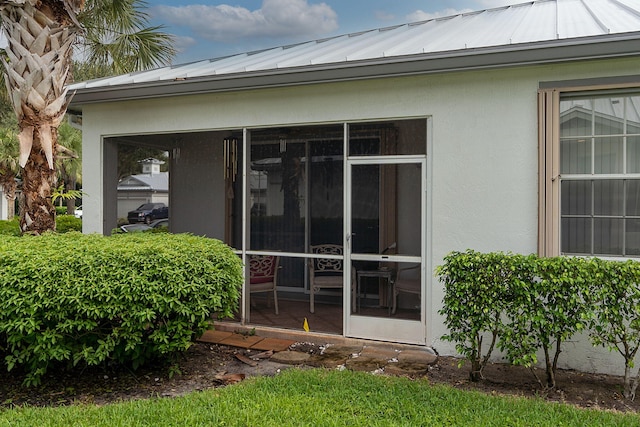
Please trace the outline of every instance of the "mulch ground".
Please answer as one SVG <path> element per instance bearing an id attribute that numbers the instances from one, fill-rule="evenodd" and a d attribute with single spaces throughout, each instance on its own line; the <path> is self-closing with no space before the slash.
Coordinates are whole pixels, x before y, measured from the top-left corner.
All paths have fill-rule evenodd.
<path id="1" fill-rule="evenodd" d="M 173 367 L 156 364 L 143 367 L 135 372 L 121 367 L 98 367 L 74 370 L 69 372 L 54 370 L 45 376 L 40 386 L 28 388 L 22 386 L 23 376 L 18 372 L 2 373 L 0 377 L 0 408 L 9 408 L 21 405 L 42 406 L 57 406 L 83 403 L 101 405 L 134 399 L 142 399 L 156 397 L 175 397 L 191 392 L 219 387 L 238 382 L 251 375 L 273 375 L 290 366 L 275 363 L 265 358 L 256 360 L 251 365 L 245 362 L 257 353 L 218 344 L 196 343 L 185 354 L 179 364 L 179 372 Z M 490 364 L 485 371 L 485 380 L 475 383 L 468 381 L 468 367 L 458 368 L 458 359 L 442 356 L 436 365 L 432 366 L 427 375 L 428 380 L 434 384 L 447 384 L 459 389 L 472 390 L 493 394 L 544 398 L 550 401 L 561 402 L 581 407 L 628 412 L 640 412 L 640 399 L 631 402 L 622 397 L 622 378 L 618 377 L 561 370 L 558 374 L 558 388 L 544 393 L 529 369 L 500 364 Z M 306 352 L 319 352 L 321 347 L 310 342 L 294 345 L 294 350 Z M 542 379 L 544 372 L 538 372 Z"/>

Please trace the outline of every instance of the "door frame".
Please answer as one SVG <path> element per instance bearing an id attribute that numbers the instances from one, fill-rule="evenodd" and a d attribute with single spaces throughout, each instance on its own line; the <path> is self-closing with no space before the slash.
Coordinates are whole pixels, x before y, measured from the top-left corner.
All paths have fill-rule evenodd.
<path id="1" fill-rule="evenodd" d="M 351 271 L 353 261 L 372 261 L 420 263 L 421 290 L 420 299 L 420 321 L 381 317 L 362 316 L 351 312 L 351 298 L 352 274 L 346 274 L 344 279 L 345 287 L 343 292 L 344 298 L 344 335 L 348 337 L 369 339 L 412 344 L 426 344 L 427 294 L 426 290 L 427 278 L 426 272 L 427 260 L 427 155 L 385 155 L 381 156 L 345 156 L 344 190 L 344 227 L 345 233 L 344 242 L 345 272 Z M 411 164 L 420 165 L 421 171 L 420 194 L 421 194 L 420 213 L 421 232 L 420 256 L 374 254 L 358 254 L 352 252 L 351 238 L 353 234 L 352 225 L 352 180 L 353 166 L 364 165 L 400 165 Z"/>

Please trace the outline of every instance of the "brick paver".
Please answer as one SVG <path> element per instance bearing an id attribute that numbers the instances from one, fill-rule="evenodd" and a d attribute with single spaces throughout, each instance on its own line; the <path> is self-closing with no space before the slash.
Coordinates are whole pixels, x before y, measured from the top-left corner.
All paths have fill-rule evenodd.
<path id="1" fill-rule="evenodd" d="M 198 341 L 210 343 L 219 343 L 223 340 L 230 337 L 233 333 L 232 332 L 212 330 L 207 330 L 198 340 Z"/>
<path id="2" fill-rule="evenodd" d="M 263 340 L 263 338 L 258 336 L 252 335 L 254 336 L 248 336 L 240 334 L 231 334 L 230 336 L 220 341 L 219 344 L 237 347 L 246 348 L 250 348 L 259 342 Z"/>

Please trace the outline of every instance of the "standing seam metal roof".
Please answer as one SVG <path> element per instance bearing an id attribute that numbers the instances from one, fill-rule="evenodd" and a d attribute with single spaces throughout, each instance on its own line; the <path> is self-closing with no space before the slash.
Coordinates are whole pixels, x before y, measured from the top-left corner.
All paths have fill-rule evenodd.
<path id="1" fill-rule="evenodd" d="M 104 89 L 123 85 L 150 84 L 202 78 L 241 76 L 257 72 L 272 74 L 286 70 L 294 72 L 301 71 L 313 66 L 354 66 L 373 61 L 382 62 L 405 58 L 417 58 L 434 54 L 442 58 L 470 55 L 480 49 L 496 48 L 503 52 L 516 51 L 528 46 L 561 41 L 562 45 L 585 44 L 584 38 L 618 35 L 618 39 L 640 39 L 640 0 L 539 0 L 532 2 L 462 14 L 391 27 L 344 35 L 292 45 L 201 61 L 79 83 L 71 85 L 72 90 Z"/>

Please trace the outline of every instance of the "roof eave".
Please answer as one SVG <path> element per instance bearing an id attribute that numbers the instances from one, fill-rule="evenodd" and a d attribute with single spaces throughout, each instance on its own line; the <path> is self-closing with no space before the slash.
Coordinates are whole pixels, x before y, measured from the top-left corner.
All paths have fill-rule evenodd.
<path id="1" fill-rule="evenodd" d="M 218 75 L 182 80 L 159 81 L 93 88 L 81 88 L 75 92 L 69 109 L 79 110 L 83 104 L 219 92 L 344 81 L 479 69 L 507 67 L 621 57 L 640 55 L 640 32 L 510 45 L 476 49 L 470 49 L 366 60 L 251 72 Z"/>

